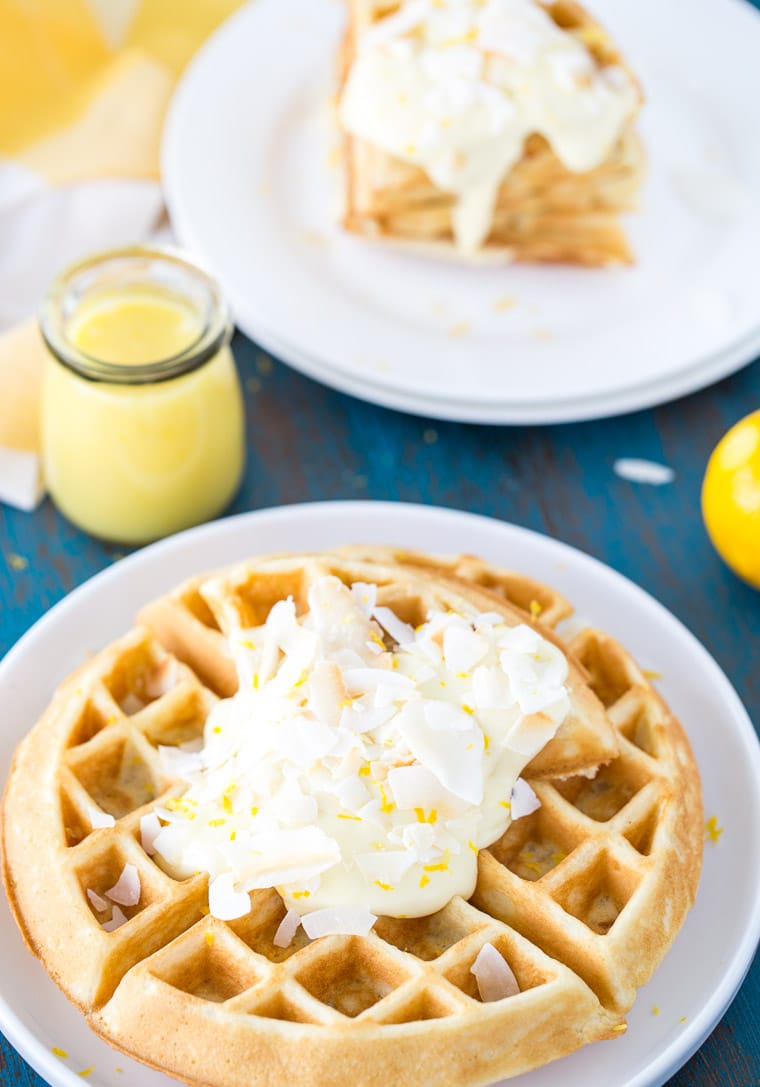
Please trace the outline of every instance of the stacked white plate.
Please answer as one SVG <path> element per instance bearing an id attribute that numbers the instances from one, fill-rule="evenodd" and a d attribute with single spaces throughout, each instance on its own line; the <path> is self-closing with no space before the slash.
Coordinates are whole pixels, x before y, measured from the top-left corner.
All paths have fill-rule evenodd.
<path id="1" fill-rule="evenodd" d="M 338 0 L 256 0 L 223 25 L 189 67 L 175 98 L 166 131 L 163 161 L 165 186 L 173 224 L 183 244 L 221 279 L 239 325 L 249 336 L 301 371 L 329 385 L 376 403 L 442 418 L 493 423 L 532 423 L 580 420 L 651 406 L 707 385 L 744 365 L 760 352 L 760 206 L 753 196 L 760 188 L 760 148 L 752 122 L 760 96 L 760 15 L 743 0 L 589 0 L 590 7 L 611 32 L 643 83 L 648 100 L 640 122 L 651 166 L 640 209 L 626 224 L 638 259 L 634 269 L 587 270 L 561 267 L 471 266 L 403 253 L 348 236 L 337 226 L 336 195 L 339 188 L 329 104 L 346 7 Z"/>

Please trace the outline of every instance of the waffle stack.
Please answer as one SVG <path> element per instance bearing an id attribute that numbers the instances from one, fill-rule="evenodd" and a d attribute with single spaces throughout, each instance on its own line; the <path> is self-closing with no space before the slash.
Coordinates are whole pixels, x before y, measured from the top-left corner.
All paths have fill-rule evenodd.
<path id="1" fill-rule="evenodd" d="M 632 264 L 634 258 L 619 216 L 636 208 L 645 172 L 645 154 L 632 117 L 602 163 L 592 169 L 576 173 L 565 167 L 544 136 L 532 132 L 525 141 L 522 156 L 501 183 L 487 240 L 475 256 L 526 262 L 559 262 L 590 266 Z M 344 225 L 349 231 L 369 238 L 394 242 L 442 255 L 456 254 L 453 220 L 456 198 L 436 185 L 422 168 L 391 154 L 343 129 L 341 133 L 341 156 L 344 178 Z M 584 44 L 597 69 L 617 67 L 631 74 L 617 47 L 596 20 L 575 0 L 555 0 L 540 4 L 556 25 Z M 403 2 L 383 0 L 349 0 L 349 21 L 340 56 L 339 89 L 344 90 L 365 33 L 405 6 Z"/>
<path id="2" fill-rule="evenodd" d="M 97 1032 L 135 1058 L 195 1085 L 253 1087 L 274 1082 L 331 1087 L 483 1085 L 546 1063 L 589 1042 L 623 1033 L 625 1013 L 671 944 L 694 898 L 701 864 L 702 817 L 698 775 L 685 734 L 626 651 L 602 632 L 586 631 L 566 646 L 550 628 L 571 609 L 563 597 L 537 582 L 471 558 L 448 559 L 387 549 L 353 548 L 335 554 L 260 558 L 208 579 L 197 578 L 142 611 L 139 627 L 87 663 L 57 690 L 49 709 L 18 750 L 3 802 L 4 875 L 8 896 L 27 944 Z M 291 596 L 302 613 L 311 583 L 325 574 L 378 585 L 378 598 L 406 622 L 420 622 L 432 607 L 466 615 L 497 610 L 508 624 L 529 623 L 563 646 L 569 660 L 570 716 L 524 774 L 541 801 L 539 810 L 513 822 L 502 839 L 480 852 L 477 888 L 469 903 L 457 897 L 434 915 L 413 919 L 379 917 L 369 936 L 325 936 L 310 942 L 300 928 L 289 947 L 274 940 L 286 910 L 274 889 L 253 891 L 250 914 L 229 923 L 208 916 L 208 876 L 172 879 L 145 847 L 144 818 L 178 792 L 157 749 L 198 740 L 211 707 L 235 690 L 226 631 L 261 627 L 274 603 Z M 471 968 L 484 944 L 491 944 L 513 970 L 520 992 L 507 998 L 484 1003 Z"/>

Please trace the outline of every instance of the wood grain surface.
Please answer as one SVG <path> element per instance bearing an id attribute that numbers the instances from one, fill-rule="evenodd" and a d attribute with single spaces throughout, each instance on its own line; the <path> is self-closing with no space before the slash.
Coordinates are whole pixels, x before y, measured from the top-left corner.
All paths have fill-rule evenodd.
<path id="1" fill-rule="evenodd" d="M 760 637 L 760 593 L 738 580 L 722 563 L 710 545 L 700 518 L 700 485 L 709 453 L 726 429 L 760 403 L 760 360 L 710 389 L 668 405 L 616 419 L 551 427 L 485 427 L 439 422 L 392 412 L 326 389 L 267 356 L 240 335 L 233 343 L 246 395 L 249 448 L 245 481 L 230 513 L 302 501 L 353 498 L 421 502 L 477 512 L 538 530 L 596 556 L 649 591 L 686 624 L 723 666 L 755 721 L 760 721 L 760 670 L 756 666 Z M 0 507 L 0 655 L 54 603 L 81 582 L 126 554 L 127 549 L 101 543 L 76 530 L 47 502 L 32 516 Z M 671 1081 L 672 1087 L 756 1087 L 760 1082 L 760 1031 L 756 1012 L 760 995 L 760 966 L 756 962 L 733 1005 L 704 1046 Z M 618 457 L 644 457 L 673 467 L 676 481 L 662 488 L 627 482 L 616 476 L 612 466 Z M 43 1084 L 0 1036 L 0 1087 Z"/>

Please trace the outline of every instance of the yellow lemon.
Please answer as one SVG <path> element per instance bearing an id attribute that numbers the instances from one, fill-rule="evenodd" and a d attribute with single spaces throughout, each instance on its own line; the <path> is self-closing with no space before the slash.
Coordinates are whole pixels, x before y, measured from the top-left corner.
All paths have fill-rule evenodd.
<path id="1" fill-rule="evenodd" d="M 716 447 L 708 463 L 702 490 L 702 512 L 709 535 L 715 547 L 727 564 L 739 575 L 755 587 L 760 588 L 760 409 L 737 423 L 722 439 Z"/>

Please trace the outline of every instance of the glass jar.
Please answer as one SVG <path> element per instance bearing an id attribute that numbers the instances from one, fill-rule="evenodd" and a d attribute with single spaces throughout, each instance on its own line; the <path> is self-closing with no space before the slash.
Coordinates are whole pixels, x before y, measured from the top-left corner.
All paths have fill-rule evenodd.
<path id="1" fill-rule="evenodd" d="M 244 465 L 244 412 L 238 376 L 230 347 L 231 322 L 215 281 L 178 254 L 164 248 L 136 247 L 97 254 L 71 267 L 53 283 L 42 309 L 41 330 L 49 350 L 43 381 L 42 406 L 42 441 L 45 478 L 52 497 L 63 513 L 82 529 L 102 538 L 127 543 L 144 543 L 214 517 L 228 505 L 238 488 Z"/>

